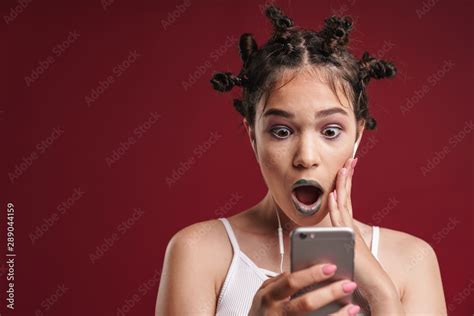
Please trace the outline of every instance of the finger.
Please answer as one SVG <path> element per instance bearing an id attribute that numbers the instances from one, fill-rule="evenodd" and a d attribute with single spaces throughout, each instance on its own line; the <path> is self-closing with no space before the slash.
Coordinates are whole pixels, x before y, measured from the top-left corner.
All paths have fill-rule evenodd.
<path id="1" fill-rule="evenodd" d="M 352 182 L 354 171 L 353 164 L 354 166 L 354 159 L 352 159 L 349 166 L 350 170 L 349 174 L 347 178 L 346 184 L 347 196 L 347 208 L 351 217 L 353 217 L 352 207 L 352 203 L 351 194 Z"/>
<path id="2" fill-rule="evenodd" d="M 346 190 L 345 185 L 346 177 L 345 173 L 347 172 L 347 168 L 344 167 L 339 170 L 337 177 L 336 185 L 337 195 L 337 200 L 338 208 L 341 209 L 345 206 L 346 198 Z"/>
<path id="3" fill-rule="evenodd" d="M 330 314 L 328 315 L 339 316 L 343 316 L 341 315 L 348 316 L 346 315 L 355 316 L 360 310 L 360 305 L 348 304 L 335 313 Z"/>
<path id="4" fill-rule="evenodd" d="M 329 278 L 335 273 L 335 270 L 330 272 L 326 274 L 325 272 L 327 264 L 318 264 L 305 269 L 299 270 L 288 275 L 267 286 L 267 294 L 271 300 L 282 300 L 292 295 L 301 289 L 312 284 L 320 282 Z"/>
<path id="5" fill-rule="evenodd" d="M 348 188 L 348 184 L 350 177 L 352 170 L 351 172 L 352 167 L 351 166 L 353 160 L 354 159 L 350 158 L 345 162 L 344 167 L 343 181 L 344 193 L 344 197 L 342 207 L 339 209 L 344 210 L 345 210 L 346 207 L 348 207 L 348 197 L 349 193 Z"/>
<path id="6" fill-rule="evenodd" d="M 350 200 L 352 182 L 353 170 L 352 165 L 352 161 L 355 159 L 351 159 L 348 168 L 348 173 L 346 179 L 346 183 L 347 201 L 349 205 L 350 203 L 351 198 Z"/>
<path id="7" fill-rule="evenodd" d="M 270 284 L 275 282 L 283 277 L 287 276 L 290 273 L 286 271 L 274 277 L 272 277 L 264 281 L 261 286 L 260 289 L 264 289 L 265 288 Z"/>
<path id="8" fill-rule="evenodd" d="M 342 224 L 339 210 L 337 208 L 337 202 L 335 197 L 334 192 L 330 192 L 329 197 L 329 204 L 330 216 L 331 222 L 334 227 L 341 226 L 342 226 Z"/>
<path id="9" fill-rule="evenodd" d="M 346 162 L 341 170 L 341 173 L 345 173 L 341 176 L 343 177 L 342 183 L 343 191 L 339 193 L 343 196 L 339 205 L 339 209 L 341 213 L 341 219 L 344 226 L 352 226 L 352 219 L 353 217 L 352 212 L 352 208 L 350 196 L 350 192 L 352 161 L 355 159 L 349 158 Z"/>
<path id="10" fill-rule="evenodd" d="M 308 312 L 313 311 L 326 305 L 336 300 L 346 296 L 353 292 L 356 287 L 356 283 L 345 280 L 341 280 L 320 288 L 307 293 L 289 301 L 283 303 L 285 311 L 290 313 L 301 312 Z"/>

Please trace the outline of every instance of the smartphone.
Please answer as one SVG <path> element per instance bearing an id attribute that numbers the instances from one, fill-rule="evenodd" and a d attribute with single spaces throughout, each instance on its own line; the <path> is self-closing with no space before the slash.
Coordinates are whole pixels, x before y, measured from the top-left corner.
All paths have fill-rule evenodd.
<path id="1" fill-rule="evenodd" d="M 303 294 L 327 285 L 336 281 L 344 279 L 354 280 L 354 233 L 351 227 L 299 227 L 290 232 L 291 245 L 290 251 L 292 272 L 307 268 L 315 264 L 330 263 L 337 265 L 337 269 L 334 275 L 329 279 L 304 288 L 292 295 L 290 299 L 295 298 Z M 353 292 L 342 298 L 332 302 L 321 308 L 305 315 L 315 316 L 326 315 L 336 312 L 346 305 L 353 302 Z"/>

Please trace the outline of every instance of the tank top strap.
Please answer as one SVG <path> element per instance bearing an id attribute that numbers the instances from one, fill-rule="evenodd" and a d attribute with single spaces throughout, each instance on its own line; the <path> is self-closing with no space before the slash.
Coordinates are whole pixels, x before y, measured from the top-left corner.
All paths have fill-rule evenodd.
<path id="1" fill-rule="evenodd" d="M 229 239 L 233 248 L 234 252 L 234 253 L 238 253 L 240 250 L 238 243 L 232 228 L 230 223 L 227 218 L 217 218 L 223 222 L 223 223 Z"/>
<path id="2" fill-rule="evenodd" d="M 375 258 L 378 260 L 378 249 L 380 234 L 380 227 L 378 226 L 372 226 L 372 236 L 371 247 L 371 251 Z"/>

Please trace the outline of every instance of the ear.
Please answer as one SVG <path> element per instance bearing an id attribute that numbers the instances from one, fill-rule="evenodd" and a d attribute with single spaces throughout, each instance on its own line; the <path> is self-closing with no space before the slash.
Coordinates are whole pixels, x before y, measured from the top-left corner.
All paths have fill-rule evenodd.
<path id="1" fill-rule="evenodd" d="M 247 132 L 252 148 L 258 163 L 258 157 L 256 141 L 255 132 L 253 128 L 251 127 L 246 118 L 243 119 L 243 124 Z"/>
<path id="2" fill-rule="evenodd" d="M 356 142 L 360 144 L 360 142 L 362 138 L 365 128 L 365 119 L 364 121 L 363 119 L 359 121 L 356 127 L 358 130 L 358 139 L 357 137 Z"/>
<path id="3" fill-rule="evenodd" d="M 360 120 L 356 126 L 358 132 L 358 136 L 356 140 L 355 139 L 354 156 L 357 149 L 360 144 L 365 128 L 365 120 Z"/>

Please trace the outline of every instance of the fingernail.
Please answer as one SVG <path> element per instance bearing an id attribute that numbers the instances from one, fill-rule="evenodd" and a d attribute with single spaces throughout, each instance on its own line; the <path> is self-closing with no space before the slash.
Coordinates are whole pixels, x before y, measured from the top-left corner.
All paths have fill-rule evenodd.
<path id="1" fill-rule="evenodd" d="M 351 293 L 357 286 L 358 285 L 354 282 L 350 281 L 351 282 L 347 282 L 343 284 L 342 285 L 343 291 L 346 293 Z"/>
<path id="2" fill-rule="evenodd" d="M 357 163 L 358 159 L 358 157 L 354 159 L 351 164 L 352 169 L 354 169 Z"/>
<path id="3" fill-rule="evenodd" d="M 329 275 L 333 273 L 335 270 L 336 272 L 337 266 L 333 264 L 326 264 L 323 268 L 323 270 L 324 274 Z"/>
<path id="4" fill-rule="evenodd" d="M 334 197 L 337 201 L 337 192 L 338 191 L 334 190 Z"/>
<path id="5" fill-rule="evenodd" d="M 350 316 L 354 316 L 359 312 L 360 308 L 361 307 L 357 305 L 353 305 L 349 308 L 348 312 Z"/>
<path id="6" fill-rule="evenodd" d="M 342 168 L 341 171 L 341 175 L 344 175 L 342 176 L 346 175 L 346 168 Z"/>

